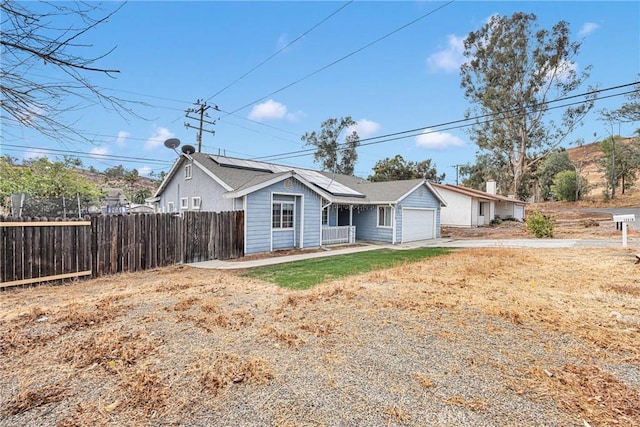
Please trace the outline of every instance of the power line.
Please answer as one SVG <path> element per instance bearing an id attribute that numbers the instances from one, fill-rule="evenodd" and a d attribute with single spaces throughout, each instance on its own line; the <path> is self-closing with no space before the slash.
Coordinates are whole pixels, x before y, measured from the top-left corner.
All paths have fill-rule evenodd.
<path id="1" fill-rule="evenodd" d="M 135 157 L 115 155 L 92 153 L 74 151 L 49 148 L 33 147 L 29 146 L 9 144 L 3 143 L 3 147 L 12 147 L 6 151 L 20 152 L 24 152 L 28 150 L 36 150 L 44 154 L 48 153 L 57 154 L 70 155 L 74 157 L 85 158 L 90 158 L 98 160 L 111 160 L 131 163 L 135 162 L 149 164 L 164 164 L 169 165 L 173 163 L 173 161 Z"/>
<path id="2" fill-rule="evenodd" d="M 265 59 L 245 73 L 235 80 L 228 84 L 213 95 L 207 99 L 208 102 L 238 82 L 269 61 L 295 43 L 300 40 L 305 36 L 331 18 L 342 10 L 351 4 L 355 0 L 350 0 L 332 13 L 310 28 L 300 35 L 295 39 Z"/>
<path id="3" fill-rule="evenodd" d="M 403 131 L 362 139 L 360 146 L 368 146 L 417 136 L 425 134 L 458 129 L 471 126 L 476 123 L 475 120 L 487 119 L 482 124 L 496 119 L 490 119 L 499 115 L 516 113 L 521 115 L 521 109 L 516 108 L 509 110 L 496 112 L 462 119 L 454 120 L 437 124 L 423 126 Z M 584 100 L 552 107 L 548 107 L 549 104 L 565 101 L 572 99 L 584 97 L 609 91 L 637 85 L 640 81 L 634 82 L 607 88 L 594 90 L 575 95 L 565 97 L 526 107 L 532 111 L 545 106 L 550 110 L 589 102 Z M 306 156 L 316 151 L 315 147 L 309 149 L 299 150 L 290 152 L 252 158 L 255 160 L 267 160 L 271 161 Z M 596 99 L 597 101 L 614 97 L 627 95 L 638 91 L 632 90 L 624 92 L 600 97 Z M 426 129 L 443 128 L 436 131 L 424 132 Z M 338 146 L 344 146 L 344 143 Z"/>
<path id="4" fill-rule="evenodd" d="M 235 113 L 266 99 L 295 85 L 317 74 L 370 47 L 398 32 L 406 28 L 431 15 L 449 5 L 453 3 L 456 0 L 452 0 L 442 5 L 386 34 L 380 37 L 360 48 L 314 71 L 262 97 L 234 110 L 230 114 Z"/>

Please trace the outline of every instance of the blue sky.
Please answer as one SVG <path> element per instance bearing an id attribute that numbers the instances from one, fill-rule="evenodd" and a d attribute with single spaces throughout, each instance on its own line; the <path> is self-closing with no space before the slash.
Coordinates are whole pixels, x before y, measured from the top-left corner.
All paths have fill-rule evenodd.
<path id="1" fill-rule="evenodd" d="M 216 134 L 203 133 L 203 151 L 249 159 L 302 150 L 301 134 L 320 129 L 321 122 L 331 117 L 352 116 L 362 139 L 424 127 L 440 131 L 361 147 L 355 175 L 367 177 L 376 161 L 399 154 L 411 161 L 430 159 L 447 175 L 446 182 L 455 182 L 455 165 L 473 161 L 477 148 L 464 129 L 441 130 L 435 125 L 461 119 L 469 105 L 463 96 L 458 69 L 462 60 L 462 41 L 469 32 L 479 29 L 492 14 L 536 13 L 540 27 L 549 28 L 561 19 L 569 22 L 573 40 L 583 40 L 582 50 L 573 65 L 579 71 L 592 64 L 589 84 L 609 87 L 636 81 L 640 70 L 640 2 L 511 2 L 456 1 L 452 3 L 423 1 L 383 2 L 213 2 L 158 2 L 136 1 L 128 3 L 106 23 L 84 37 L 98 53 L 117 48 L 97 65 L 122 71 L 115 79 L 90 74 L 91 81 L 115 96 L 148 104 L 131 104 L 138 117 L 125 118 L 90 103 L 64 117 L 92 137 L 92 142 L 49 140 L 28 129 L 3 125 L 1 153 L 20 158 L 38 156 L 47 148 L 97 155 L 81 159 L 100 170 L 120 164 L 144 173 L 168 171 L 177 154 L 163 146 L 163 140 L 174 136 L 186 144 L 196 145 L 196 130 L 185 128 L 184 111 L 201 98 L 222 111 L 209 110 Z M 610 131 L 594 111 L 568 141 L 582 138 L 588 143 Z M 276 162 L 314 168 L 312 155 L 284 157 Z M 429 15 L 337 63 L 329 65 L 430 12 Z M 243 78 L 237 79 L 316 25 L 314 29 Z M 622 96 L 597 102 L 595 110 L 620 106 Z M 637 125 L 613 130 L 629 136 Z M 59 78 L 44 66 L 37 75 Z M 107 10 L 118 5 L 107 2 Z"/>

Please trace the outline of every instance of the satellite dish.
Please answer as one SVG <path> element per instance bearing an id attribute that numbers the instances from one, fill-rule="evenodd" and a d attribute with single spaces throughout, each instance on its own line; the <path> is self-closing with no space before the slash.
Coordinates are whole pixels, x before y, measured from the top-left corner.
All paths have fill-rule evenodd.
<path id="1" fill-rule="evenodd" d="M 168 148 L 173 149 L 175 150 L 179 145 L 180 147 L 180 140 L 176 138 L 170 138 L 166 140 L 165 139 L 164 146 Z"/>
<path id="2" fill-rule="evenodd" d="M 182 152 L 185 154 L 189 155 L 195 153 L 195 147 L 194 147 L 191 145 L 184 145 L 182 148 Z"/>

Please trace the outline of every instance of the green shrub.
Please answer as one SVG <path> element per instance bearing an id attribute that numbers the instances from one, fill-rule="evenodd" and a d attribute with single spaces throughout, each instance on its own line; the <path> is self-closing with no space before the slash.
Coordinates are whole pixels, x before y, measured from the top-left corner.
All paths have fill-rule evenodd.
<path id="1" fill-rule="evenodd" d="M 554 221 L 554 217 L 545 215 L 538 211 L 533 211 L 527 215 L 526 220 L 526 226 L 527 230 L 533 233 L 537 238 L 548 237 L 550 238 L 553 237 L 553 230 L 555 226 Z"/>
<path id="2" fill-rule="evenodd" d="M 490 221 L 490 225 L 492 226 L 496 226 L 501 224 L 502 223 L 502 219 L 497 217 Z"/>

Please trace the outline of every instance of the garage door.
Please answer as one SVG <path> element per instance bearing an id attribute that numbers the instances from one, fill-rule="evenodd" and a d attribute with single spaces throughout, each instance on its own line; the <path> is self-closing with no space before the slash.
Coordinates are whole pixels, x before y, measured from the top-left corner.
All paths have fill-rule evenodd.
<path id="1" fill-rule="evenodd" d="M 402 213 L 402 242 L 406 242 L 429 239 L 433 239 L 434 237 L 435 210 L 419 209 L 403 208 Z"/>
<path id="2" fill-rule="evenodd" d="M 523 220 L 524 218 L 524 207 L 520 205 L 515 205 L 514 208 L 514 218 L 519 220 Z"/>

